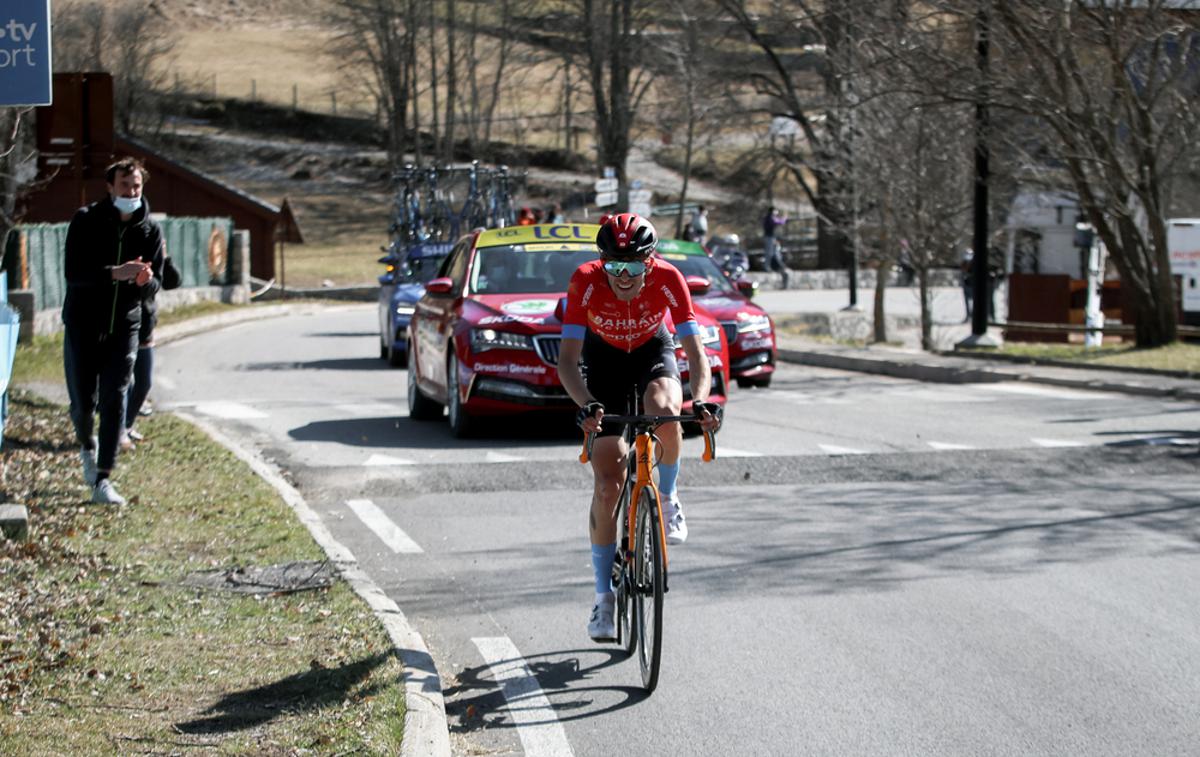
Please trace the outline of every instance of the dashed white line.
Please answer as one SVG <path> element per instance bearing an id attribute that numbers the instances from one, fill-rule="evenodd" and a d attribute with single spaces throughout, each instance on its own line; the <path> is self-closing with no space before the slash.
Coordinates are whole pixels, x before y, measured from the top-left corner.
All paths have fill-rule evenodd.
<path id="1" fill-rule="evenodd" d="M 195 404 L 195 411 L 204 415 L 227 419 L 244 420 L 268 418 L 267 414 L 247 405 L 226 401 L 218 401 Z"/>
<path id="2" fill-rule="evenodd" d="M 376 453 L 371 455 L 363 464 L 365 466 L 386 466 L 409 465 L 417 465 L 416 461 L 411 460 L 404 458 L 399 458 Z"/>
<path id="3" fill-rule="evenodd" d="M 361 417 L 381 416 L 388 417 L 398 416 L 402 413 L 398 407 L 379 402 L 371 403 L 345 404 L 334 405 L 334 409 L 342 415 Z"/>
<path id="4" fill-rule="evenodd" d="M 973 389 L 990 392 L 998 392 L 1072 400 L 1097 400 L 1113 398 L 1119 395 L 1098 391 L 1083 391 L 1051 386 L 1044 386 L 1015 382 L 978 383 L 970 385 Z"/>
<path id="5" fill-rule="evenodd" d="M 716 449 L 718 458 L 723 457 L 733 457 L 737 458 L 752 457 L 762 457 L 763 453 L 754 451 L 744 450 L 723 446 L 718 444 Z"/>
<path id="6" fill-rule="evenodd" d="M 492 463 L 518 462 L 527 459 L 524 457 L 504 454 L 488 450 L 485 455 L 485 461 Z"/>
<path id="7" fill-rule="evenodd" d="M 930 441 L 926 443 L 933 449 L 941 451 L 946 450 L 971 450 L 977 448 L 970 445 Z"/>
<path id="8" fill-rule="evenodd" d="M 819 448 L 827 454 L 832 455 L 857 455 L 868 454 L 864 450 L 834 445 L 822 444 L 818 444 Z"/>
<path id="9" fill-rule="evenodd" d="M 1083 442 L 1066 440 L 1042 438 L 1031 438 L 1032 442 L 1039 446 L 1047 448 L 1063 448 L 1088 446 Z"/>
<path id="10" fill-rule="evenodd" d="M 555 711 L 520 652 L 508 637 L 486 637 L 471 639 L 491 670 L 493 678 L 499 686 L 527 757 L 570 757 L 574 754 L 561 724 L 557 719 Z"/>
<path id="11" fill-rule="evenodd" d="M 417 544 L 401 529 L 383 513 L 372 500 L 349 500 L 345 503 L 358 517 L 370 529 L 394 552 L 398 554 L 418 554 L 423 553 L 422 548 Z"/>

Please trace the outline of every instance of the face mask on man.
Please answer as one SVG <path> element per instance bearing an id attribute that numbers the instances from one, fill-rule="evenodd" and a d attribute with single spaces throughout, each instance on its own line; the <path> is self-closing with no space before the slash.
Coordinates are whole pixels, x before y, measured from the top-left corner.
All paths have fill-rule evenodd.
<path id="1" fill-rule="evenodd" d="M 142 201 L 141 197 L 136 197 L 132 198 L 126 197 L 114 197 L 113 202 L 114 206 L 121 214 L 128 215 L 133 213 L 141 207 Z"/>

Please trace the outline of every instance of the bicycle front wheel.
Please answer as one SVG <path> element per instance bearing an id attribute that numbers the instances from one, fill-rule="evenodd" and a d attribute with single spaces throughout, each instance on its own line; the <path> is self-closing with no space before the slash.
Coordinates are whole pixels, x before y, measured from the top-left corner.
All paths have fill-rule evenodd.
<path id="1" fill-rule="evenodd" d="M 641 491 L 638 502 L 634 562 L 634 599 L 638 653 L 643 685 L 648 693 L 656 689 L 660 669 L 662 645 L 662 619 L 665 584 L 665 558 L 660 521 L 661 515 L 657 493 L 648 486 Z"/>

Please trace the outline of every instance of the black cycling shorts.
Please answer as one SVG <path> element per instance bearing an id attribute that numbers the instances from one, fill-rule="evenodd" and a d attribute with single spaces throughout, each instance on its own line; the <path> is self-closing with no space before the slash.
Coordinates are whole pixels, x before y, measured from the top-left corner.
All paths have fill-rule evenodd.
<path id="1" fill-rule="evenodd" d="M 636 395 L 639 406 L 650 382 L 661 377 L 670 377 L 679 383 L 680 373 L 676 362 L 674 340 L 667 328 L 660 325 L 659 330 L 649 341 L 630 352 L 614 347 L 588 330 L 585 335 L 582 351 L 583 370 L 588 390 L 595 399 L 604 405 L 606 415 L 630 415 L 634 409 L 630 399 L 631 390 L 636 383 Z M 625 424 L 603 423 L 599 436 L 618 436 L 623 432 Z"/>

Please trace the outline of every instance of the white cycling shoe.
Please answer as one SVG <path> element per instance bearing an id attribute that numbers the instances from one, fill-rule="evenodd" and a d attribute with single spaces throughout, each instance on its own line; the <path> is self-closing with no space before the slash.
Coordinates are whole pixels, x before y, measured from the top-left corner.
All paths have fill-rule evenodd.
<path id="1" fill-rule="evenodd" d="M 666 520 L 666 534 L 668 544 L 678 545 L 684 543 L 688 536 L 688 528 L 682 507 L 677 497 L 673 496 L 667 503 L 665 516 Z"/>
<path id="2" fill-rule="evenodd" d="M 594 605 L 588 626 L 588 634 L 591 639 L 598 643 L 612 642 L 616 640 L 615 615 L 615 595 L 610 593 Z"/>

